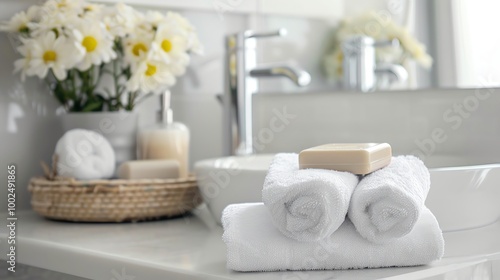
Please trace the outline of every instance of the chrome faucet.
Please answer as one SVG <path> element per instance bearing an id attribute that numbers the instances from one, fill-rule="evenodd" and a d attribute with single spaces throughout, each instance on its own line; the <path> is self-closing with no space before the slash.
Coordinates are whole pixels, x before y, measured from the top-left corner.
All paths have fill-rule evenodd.
<path id="1" fill-rule="evenodd" d="M 225 46 L 227 51 L 225 65 L 225 85 L 223 101 L 224 105 L 225 132 L 224 139 L 225 154 L 248 155 L 254 153 L 253 144 L 252 121 L 252 94 L 258 91 L 258 78 L 265 77 L 285 77 L 289 79 L 298 86 L 305 86 L 309 84 L 311 79 L 310 75 L 306 71 L 286 65 L 281 66 L 257 67 L 256 52 L 256 39 L 261 38 L 280 36 L 286 36 L 286 29 L 280 29 L 276 31 L 268 33 L 256 33 L 250 30 L 226 36 Z"/>
<path id="2" fill-rule="evenodd" d="M 380 47 L 395 47 L 399 46 L 399 41 L 395 39 L 389 41 L 377 42 L 372 38 L 368 36 L 356 35 L 349 38 L 344 42 L 342 44 L 342 50 L 344 55 L 343 66 L 343 81 L 345 89 L 366 92 L 375 90 L 376 84 L 376 74 L 391 74 L 391 77 L 398 81 L 405 81 L 408 77 L 408 73 L 405 68 L 400 65 L 394 64 L 386 64 L 376 65 L 375 54 L 375 48 Z"/>

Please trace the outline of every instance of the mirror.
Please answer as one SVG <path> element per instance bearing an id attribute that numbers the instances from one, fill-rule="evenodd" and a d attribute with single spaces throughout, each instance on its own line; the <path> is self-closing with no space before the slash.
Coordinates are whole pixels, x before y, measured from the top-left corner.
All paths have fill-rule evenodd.
<path id="1" fill-rule="evenodd" d="M 390 58 L 389 62 L 403 65 L 410 75 L 407 81 L 398 85 L 382 86 L 377 89 L 401 89 L 448 88 L 473 88 L 496 87 L 500 86 L 500 37 L 498 33 L 500 2 L 485 0 L 389 0 L 365 1 L 355 0 L 346 4 L 346 17 L 351 25 L 346 29 L 353 28 L 354 22 L 367 15 L 368 11 L 372 13 L 371 19 L 365 20 L 363 27 L 363 33 L 371 33 L 377 35 L 381 33 L 391 33 L 392 23 L 408 30 L 408 34 L 398 36 L 403 37 L 409 34 L 414 41 L 408 48 L 424 47 L 422 51 L 413 49 L 414 53 L 409 52 L 410 56 L 418 56 L 408 60 L 404 55 Z M 387 62 L 387 55 L 381 50 L 377 50 L 377 63 Z M 339 28 L 340 32 L 346 32 L 342 28 L 342 22 Z M 403 38 L 402 46 L 408 38 Z"/>

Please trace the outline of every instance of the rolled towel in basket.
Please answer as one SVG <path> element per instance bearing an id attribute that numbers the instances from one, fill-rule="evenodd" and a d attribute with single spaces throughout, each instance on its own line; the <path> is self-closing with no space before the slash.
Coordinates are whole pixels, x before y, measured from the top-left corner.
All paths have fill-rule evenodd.
<path id="1" fill-rule="evenodd" d="M 66 132 L 59 140 L 56 145 L 55 152 L 58 156 L 57 169 L 59 175 L 65 177 L 73 177 L 80 180 L 100 179 L 112 177 L 115 169 L 115 153 L 111 145 L 106 138 L 100 134 L 91 130 L 79 129 L 73 129 Z"/>
<path id="2" fill-rule="evenodd" d="M 285 236 L 301 241 L 317 241 L 330 235 L 342 224 L 345 219 L 352 193 L 358 182 L 358 177 L 350 173 L 330 170 L 314 169 L 299 170 L 298 154 L 277 154 L 271 164 L 264 183 L 263 192 L 263 202 L 270 212 L 275 225 Z"/>
<path id="3" fill-rule="evenodd" d="M 386 167 L 368 175 L 361 180 L 355 190 L 352 196 L 348 214 L 349 217 L 359 233 L 368 240 L 377 243 L 385 243 L 401 237 L 411 232 L 417 221 L 421 212 L 424 207 L 424 203 L 430 188 L 430 175 L 428 170 L 421 160 L 413 156 L 398 156 L 393 158 L 390 164 Z"/>
<path id="4" fill-rule="evenodd" d="M 442 257 L 444 250 L 444 242 L 441 230 L 434 216 L 428 209 L 424 209 L 416 225 L 409 234 L 388 244 L 373 244 L 359 235 L 350 220 L 346 219 L 339 229 L 325 239 L 315 242 L 302 242 L 291 239 L 283 235 L 274 227 L 269 213 L 262 203 L 231 204 L 224 210 L 222 220 L 224 230 L 223 239 L 227 248 L 227 268 L 238 271 L 263 271 L 296 270 L 338 269 L 387 267 L 398 266 L 411 266 L 427 264 Z"/>

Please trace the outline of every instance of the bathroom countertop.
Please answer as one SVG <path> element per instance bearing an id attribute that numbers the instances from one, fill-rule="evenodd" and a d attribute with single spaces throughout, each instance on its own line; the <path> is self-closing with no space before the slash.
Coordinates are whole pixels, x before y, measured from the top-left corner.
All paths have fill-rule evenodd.
<path id="1" fill-rule="evenodd" d="M 479 268 L 482 273 L 500 273 L 500 221 L 482 228 L 456 232 L 445 233 L 446 249 L 445 259 L 427 266 L 413 267 L 357 270 L 255 273 L 240 273 L 226 270 L 225 247 L 221 239 L 222 229 L 216 225 L 206 208 L 202 206 L 189 216 L 174 219 L 140 223 L 110 224 L 86 224 L 51 221 L 43 218 L 31 211 L 20 211 L 17 216 L 17 261 L 24 264 L 92 279 L 130 280 L 135 279 L 327 279 L 376 279 L 389 277 L 389 279 L 442 279 L 433 277 L 451 272 L 465 276 L 477 272 Z M 2 247 L 1 259 L 6 259 L 6 226 L 1 226 L 0 231 L 0 243 Z"/>

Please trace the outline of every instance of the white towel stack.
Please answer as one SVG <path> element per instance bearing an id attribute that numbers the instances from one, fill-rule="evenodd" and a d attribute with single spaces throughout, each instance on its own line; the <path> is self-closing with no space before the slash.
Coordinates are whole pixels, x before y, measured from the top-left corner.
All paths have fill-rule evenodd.
<path id="1" fill-rule="evenodd" d="M 420 160 L 411 156 L 394 157 L 389 166 L 364 177 L 358 184 L 357 176 L 350 173 L 316 169 L 298 170 L 298 156 L 294 154 L 278 154 L 271 165 L 264 184 L 263 193 L 264 204 L 260 203 L 230 205 L 224 211 L 222 219 L 224 230 L 223 239 L 227 247 L 227 265 L 229 269 L 240 271 L 262 271 L 365 268 L 423 265 L 441 258 L 445 249 L 441 230 L 434 216 L 423 204 L 429 190 L 430 182 L 428 170 Z"/>

